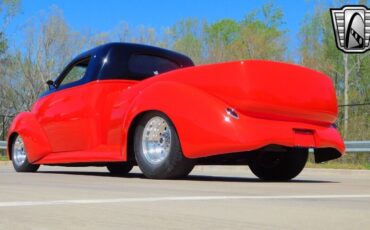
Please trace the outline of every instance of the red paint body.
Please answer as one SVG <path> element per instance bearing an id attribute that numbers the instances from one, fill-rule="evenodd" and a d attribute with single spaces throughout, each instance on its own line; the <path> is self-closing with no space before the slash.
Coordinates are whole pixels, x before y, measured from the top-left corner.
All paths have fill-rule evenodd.
<path id="1" fill-rule="evenodd" d="M 242 61 L 236 62 L 190 67 L 162 74 L 143 81 L 115 80 L 107 80 L 95 81 L 56 92 L 41 98 L 34 105 L 31 111 L 20 113 L 14 120 L 9 131 L 9 137 L 14 133 L 20 134 L 24 139 L 30 162 L 40 164 L 74 163 L 79 162 L 107 162 L 127 160 L 128 131 L 134 119 L 143 112 L 155 110 L 165 113 L 172 121 L 177 129 L 184 155 L 190 158 L 197 158 L 222 154 L 255 150 L 271 144 L 294 147 L 332 148 L 342 154 L 344 153 L 344 144 L 336 128 L 332 126 L 337 116 L 337 107 L 335 91 L 330 78 L 318 72 L 294 65 L 265 61 Z M 239 114 L 239 120 L 227 115 L 226 110 L 229 106 Z"/>

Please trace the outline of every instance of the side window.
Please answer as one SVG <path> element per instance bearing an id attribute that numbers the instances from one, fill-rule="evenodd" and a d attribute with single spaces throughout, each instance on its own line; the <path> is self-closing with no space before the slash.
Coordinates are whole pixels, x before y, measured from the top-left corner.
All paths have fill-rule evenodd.
<path id="1" fill-rule="evenodd" d="M 133 54 L 130 58 L 128 64 L 128 68 L 130 73 L 140 79 L 142 79 L 163 73 L 180 68 L 178 64 L 168 59 L 156 56 L 139 54 Z"/>
<path id="2" fill-rule="evenodd" d="M 62 86 L 70 83 L 75 82 L 83 78 L 86 72 L 90 58 L 86 58 L 77 63 L 71 67 L 59 84 L 59 86 Z"/>

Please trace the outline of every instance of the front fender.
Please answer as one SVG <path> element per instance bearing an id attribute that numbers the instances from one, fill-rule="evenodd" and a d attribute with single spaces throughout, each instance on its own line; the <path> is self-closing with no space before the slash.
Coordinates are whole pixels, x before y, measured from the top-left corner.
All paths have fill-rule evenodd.
<path id="1" fill-rule="evenodd" d="M 239 142 L 239 138 L 234 128 L 234 122 L 233 118 L 227 117 L 226 110 L 228 105 L 219 99 L 200 90 L 194 87 L 176 82 L 168 81 L 153 84 L 140 91 L 132 103 L 129 112 L 126 117 L 124 127 L 129 127 L 132 122 L 137 115 L 146 111 L 160 111 L 166 114 L 172 121 L 176 127 L 184 155 L 189 158 L 197 158 L 224 152 L 225 150 L 230 151 L 230 148 L 225 149 L 225 146 L 230 146 L 231 143 Z M 127 146 L 126 142 L 123 146 Z"/>
<path id="2" fill-rule="evenodd" d="M 16 116 L 11 125 L 8 132 L 8 145 L 10 145 L 12 140 L 11 141 L 12 134 L 16 133 L 21 136 L 24 142 L 27 152 L 27 156 L 30 163 L 34 162 L 46 155 L 46 154 L 51 152 L 51 148 L 47 138 L 43 130 L 32 113 L 28 112 L 22 112 Z M 10 157 L 10 152 L 8 147 L 8 157 Z"/>

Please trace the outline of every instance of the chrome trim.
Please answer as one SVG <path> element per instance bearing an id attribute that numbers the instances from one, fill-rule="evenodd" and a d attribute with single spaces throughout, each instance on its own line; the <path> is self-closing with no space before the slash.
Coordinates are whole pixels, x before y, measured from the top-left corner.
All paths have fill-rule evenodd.
<path id="1" fill-rule="evenodd" d="M 19 136 L 18 135 L 14 143 L 12 151 L 12 159 L 17 166 L 22 166 L 26 160 L 27 156 L 26 157 L 26 152 L 23 139 Z"/>
<path id="2" fill-rule="evenodd" d="M 232 108 L 228 107 L 227 109 L 226 107 L 226 111 L 227 115 L 235 119 L 239 119 L 239 117 L 235 110 Z"/>
<path id="3" fill-rule="evenodd" d="M 149 120 L 145 126 L 143 131 L 142 142 L 142 149 L 144 157 L 149 163 L 154 164 L 158 164 L 163 162 L 168 156 L 170 152 L 171 146 L 171 132 L 170 127 L 166 120 L 159 116 L 155 116 Z"/>

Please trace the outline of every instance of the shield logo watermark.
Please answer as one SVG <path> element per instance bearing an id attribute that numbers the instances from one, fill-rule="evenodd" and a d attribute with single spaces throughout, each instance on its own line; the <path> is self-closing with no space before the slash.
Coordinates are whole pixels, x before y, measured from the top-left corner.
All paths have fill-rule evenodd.
<path id="1" fill-rule="evenodd" d="M 333 26 L 334 31 L 336 40 L 336 44 L 339 49 L 346 53 L 361 53 L 365 52 L 370 49 L 370 10 L 365 6 L 360 5 L 358 6 L 350 5 L 346 5 L 339 9 L 330 9 Z"/>

